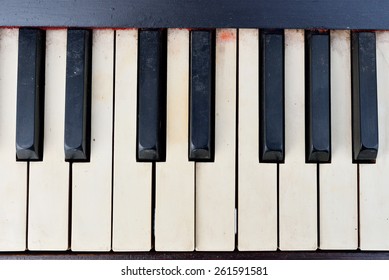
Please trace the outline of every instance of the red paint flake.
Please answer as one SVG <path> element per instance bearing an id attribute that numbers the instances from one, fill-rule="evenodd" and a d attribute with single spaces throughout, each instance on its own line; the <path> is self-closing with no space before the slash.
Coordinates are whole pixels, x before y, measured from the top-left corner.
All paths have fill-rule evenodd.
<path id="1" fill-rule="evenodd" d="M 329 30 L 328 29 L 324 29 L 320 28 L 319 29 L 315 28 L 314 29 L 310 28 L 311 29 L 306 29 L 308 30 L 314 32 L 312 33 L 321 34 L 329 34 Z"/>
<path id="2" fill-rule="evenodd" d="M 323 34 L 325 34 L 329 32 L 327 29 L 317 29 L 317 32 Z"/>
<path id="3" fill-rule="evenodd" d="M 0 28 L 3 29 L 18 29 L 21 27 L 17 26 L 1 26 Z"/>
<path id="4" fill-rule="evenodd" d="M 67 27 L 41 27 L 40 29 L 48 31 L 49 30 L 60 30 L 67 29 Z"/>
<path id="5" fill-rule="evenodd" d="M 220 35 L 219 35 L 221 40 L 224 41 L 230 41 L 235 39 L 235 35 L 232 32 L 228 31 L 221 31 Z"/>

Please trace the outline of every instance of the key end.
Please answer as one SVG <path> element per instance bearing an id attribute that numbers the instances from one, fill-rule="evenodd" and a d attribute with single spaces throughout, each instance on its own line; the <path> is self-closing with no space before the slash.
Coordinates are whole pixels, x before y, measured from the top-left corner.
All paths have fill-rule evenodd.
<path id="1" fill-rule="evenodd" d="M 361 148 L 356 151 L 354 151 L 354 162 L 359 163 L 375 163 L 376 161 L 377 156 L 378 152 L 378 146 L 374 147 L 367 148 L 362 146 Z"/>
<path id="2" fill-rule="evenodd" d="M 162 161 L 160 155 L 156 149 L 138 149 L 137 156 L 137 161 L 142 162 L 153 162 Z"/>
<path id="3" fill-rule="evenodd" d="M 327 151 L 315 151 L 311 153 L 310 153 L 307 160 L 307 163 L 331 163 L 331 157 L 329 152 Z"/>
<path id="4" fill-rule="evenodd" d="M 17 161 L 40 161 L 42 160 L 42 156 L 38 147 L 33 145 L 28 147 L 24 147 L 17 145 L 16 146 L 16 157 Z"/>
<path id="5" fill-rule="evenodd" d="M 65 146 L 64 150 L 65 156 L 65 161 L 70 162 L 89 162 L 90 159 L 87 152 L 86 151 L 85 147 L 81 146 L 75 147 L 70 147 L 66 145 Z"/>
<path id="6" fill-rule="evenodd" d="M 265 145 L 259 155 L 259 162 L 264 163 L 284 163 L 284 152 L 281 146 L 277 149 L 272 149 Z"/>
<path id="7" fill-rule="evenodd" d="M 190 149 L 189 157 L 189 161 L 208 162 L 212 162 L 213 160 L 212 154 L 210 150 L 211 149 L 200 148 L 196 148 L 198 149 Z"/>

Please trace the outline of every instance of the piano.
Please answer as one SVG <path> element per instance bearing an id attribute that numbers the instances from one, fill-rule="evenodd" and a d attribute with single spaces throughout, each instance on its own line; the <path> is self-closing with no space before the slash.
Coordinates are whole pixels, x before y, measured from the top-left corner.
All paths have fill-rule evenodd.
<path id="1" fill-rule="evenodd" d="M 147 259 L 389 259 L 389 239 L 389 31 L 389 2 L 381 0 L 326 0 L 247 0 L 243 1 L 217 0 L 94 0 L 55 1 L 45 0 L 2 0 L 0 15 L 0 259 L 54 259 L 58 258 Z"/>

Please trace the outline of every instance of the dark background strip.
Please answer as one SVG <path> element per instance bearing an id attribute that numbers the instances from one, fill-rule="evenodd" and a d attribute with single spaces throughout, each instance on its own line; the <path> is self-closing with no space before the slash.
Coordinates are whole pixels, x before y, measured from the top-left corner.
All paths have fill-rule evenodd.
<path id="1" fill-rule="evenodd" d="M 351 29 L 380 30 L 389 29 L 389 0 L 328 0 L 324 1 L 310 0 L 244 0 L 240 1 L 230 0 L 115 0 L 108 1 L 104 0 L 39 0 L 2 0 L 0 12 L 0 26 L 70 27 L 157 28 L 225 28 L 229 27 L 240 28 L 298 28 L 309 29 L 313 28 L 334 29 Z"/>
<path id="2" fill-rule="evenodd" d="M 363 251 L 358 250 L 352 251 L 324 251 L 319 250 L 315 251 L 297 251 L 289 252 L 285 251 L 263 252 L 241 252 L 237 251 L 231 252 L 188 252 L 184 253 L 148 252 L 118 253 L 109 252 L 105 253 L 76 253 L 68 251 L 62 252 L 47 252 L 1 253 L 0 260 L 9 259 L 44 259 L 74 259 L 79 260 L 83 259 L 94 260 L 160 260 L 200 259 L 207 260 L 218 260 L 216 259 L 227 260 L 231 259 L 238 260 L 313 260 L 327 259 L 336 260 L 352 260 L 357 259 L 362 260 L 366 259 L 379 260 L 385 260 L 389 259 L 389 252 L 375 251 Z"/>

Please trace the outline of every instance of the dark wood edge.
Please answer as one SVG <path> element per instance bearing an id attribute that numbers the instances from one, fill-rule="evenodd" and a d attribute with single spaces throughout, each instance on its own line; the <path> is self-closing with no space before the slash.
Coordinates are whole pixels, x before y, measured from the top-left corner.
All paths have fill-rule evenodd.
<path id="1" fill-rule="evenodd" d="M 230 252 L 157 252 L 153 251 L 149 252 L 134 252 L 128 253 L 108 252 L 102 253 L 96 252 L 84 253 L 80 253 L 68 251 L 60 252 L 26 252 L 14 253 L 10 252 L 4 253 L 0 253 L 0 260 L 190 260 L 242 260 L 389 260 L 389 252 L 379 251 L 362 251 L 358 250 L 348 251 L 337 251 L 317 250 L 315 251 L 292 251 L 256 252 L 240 252 L 238 251 Z"/>
<path id="2" fill-rule="evenodd" d="M 382 30 L 389 29 L 389 1 L 385 0 L 245 0 L 238 1 L 231 0 L 96 0 L 2 0 L 0 12 L 0 26 L 7 27 L 74 27 L 107 28 L 236 28 L 277 28 L 284 29 L 288 28 L 319 29 L 349 29 Z"/>

